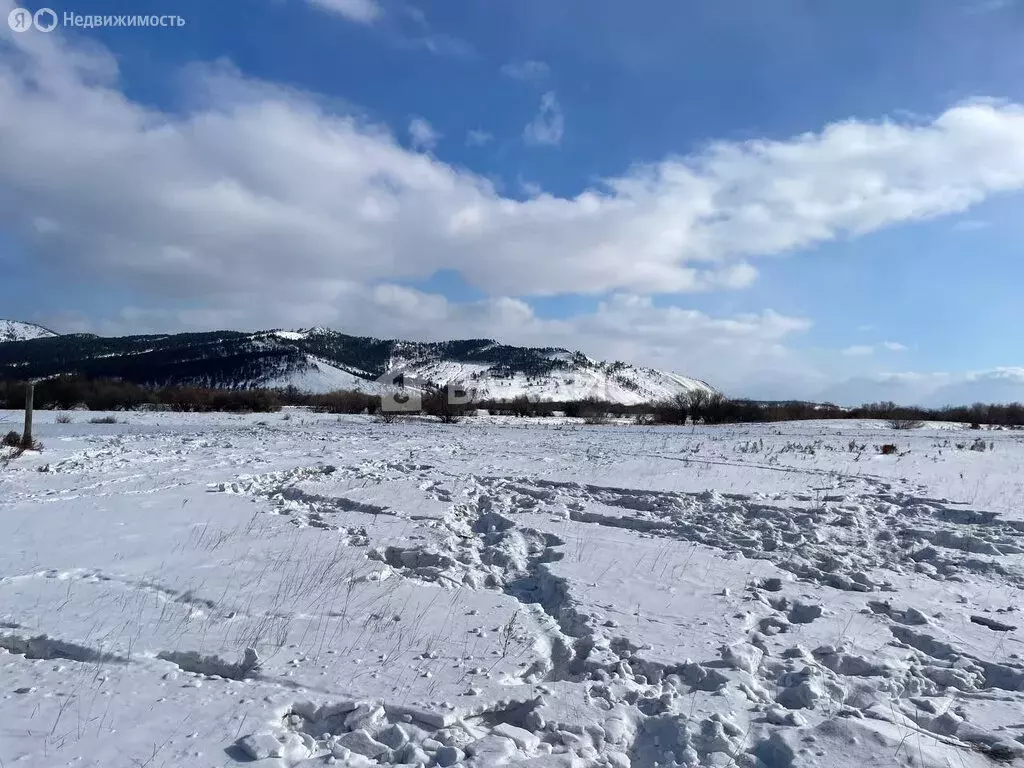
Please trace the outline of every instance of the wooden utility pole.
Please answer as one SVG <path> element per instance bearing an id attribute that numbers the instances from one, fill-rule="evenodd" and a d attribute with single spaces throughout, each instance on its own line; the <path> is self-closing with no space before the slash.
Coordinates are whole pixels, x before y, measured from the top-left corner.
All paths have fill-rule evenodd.
<path id="1" fill-rule="evenodd" d="M 25 414 L 24 427 L 22 438 L 22 447 L 28 449 L 33 446 L 32 432 L 33 420 L 34 396 L 34 383 L 30 382 L 26 384 Z"/>

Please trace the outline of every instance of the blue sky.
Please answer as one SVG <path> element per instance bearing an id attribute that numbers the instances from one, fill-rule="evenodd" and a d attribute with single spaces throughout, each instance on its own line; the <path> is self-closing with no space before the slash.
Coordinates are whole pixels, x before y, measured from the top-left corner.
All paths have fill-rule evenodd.
<path id="1" fill-rule="evenodd" d="M 426 338 L 495 336 L 511 343 L 560 345 L 700 376 L 739 396 L 940 402 L 956 398 L 1024 398 L 1023 198 L 1024 180 L 1024 4 L 1011 0 L 971 0 L 840 3 L 740 0 L 614 2 L 317 0 L 255 0 L 242 6 L 185 0 L 169 4 L 94 0 L 54 10 L 84 14 L 175 13 L 187 20 L 181 29 L 119 28 L 0 34 L 0 316 L 39 321 L 61 330 L 107 333 L 323 325 L 361 334 Z"/>

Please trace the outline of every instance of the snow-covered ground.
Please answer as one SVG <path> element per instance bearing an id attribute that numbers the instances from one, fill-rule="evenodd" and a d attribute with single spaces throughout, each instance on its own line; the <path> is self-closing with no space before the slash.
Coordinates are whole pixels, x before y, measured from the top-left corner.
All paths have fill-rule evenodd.
<path id="1" fill-rule="evenodd" d="M 59 425 L 53 413 L 37 413 L 37 435 L 45 448 L 0 467 L 0 766 L 215 767 L 261 759 L 257 766 L 598 766 L 987 766 L 1024 761 L 1024 433 L 929 428 L 897 433 L 872 423 L 822 422 L 707 428 L 588 426 L 561 421 L 475 419 L 457 425 L 391 424 L 293 411 L 253 416 L 128 413 L 116 424 L 92 424 L 84 412 Z M 0 411 L 0 434 L 20 427 L 20 414 Z M 897 455 L 878 455 L 882 443 L 896 443 Z"/>

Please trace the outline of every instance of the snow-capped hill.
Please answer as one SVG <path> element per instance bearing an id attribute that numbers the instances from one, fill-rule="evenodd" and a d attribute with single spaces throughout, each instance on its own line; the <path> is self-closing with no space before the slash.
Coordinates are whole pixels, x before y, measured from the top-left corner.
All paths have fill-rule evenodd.
<path id="1" fill-rule="evenodd" d="M 59 335 L 49 330 L 34 324 L 11 320 L 0 319 L 0 343 L 31 340 L 33 339 L 54 337 Z"/>
<path id="2" fill-rule="evenodd" d="M 530 348 L 505 345 L 488 338 L 428 343 L 352 336 L 322 328 L 291 330 L 277 329 L 253 333 L 221 332 L 103 338 L 85 334 L 44 338 L 0 348 L 0 378 L 40 378 L 62 374 L 78 374 L 93 377 L 112 377 L 149 385 L 175 384 L 225 388 L 293 388 L 314 394 L 350 388 L 376 394 L 388 389 L 389 374 L 401 373 L 406 381 L 427 387 L 457 382 L 474 392 L 479 400 L 509 400 L 520 396 L 549 401 L 570 401 L 588 398 L 629 405 L 660 400 L 695 390 L 715 391 L 707 383 L 678 374 L 616 362 L 602 362 L 562 348 Z"/>
<path id="3" fill-rule="evenodd" d="M 710 385 L 693 378 L 620 362 L 609 363 L 593 360 L 582 354 L 556 349 L 503 348 L 493 342 L 487 342 L 467 359 L 447 356 L 443 350 L 432 350 L 417 359 L 399 355 L 392 363 L 416 378 L 438 384 L 454 381 L 462 383 L 481 400 L 509 400 L 521 396 L 544 401 L 571 401 L 590 398 L 628 405 L 663 400 L 678 394 L 698 390 L 715 391 Z"/>

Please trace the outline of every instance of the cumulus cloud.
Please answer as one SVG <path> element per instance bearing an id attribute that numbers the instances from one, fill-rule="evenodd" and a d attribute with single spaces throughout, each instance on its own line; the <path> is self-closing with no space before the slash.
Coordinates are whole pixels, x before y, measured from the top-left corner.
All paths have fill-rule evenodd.
<path id="1" fill-rule="evenodd" d="M 550 73 L 550 68 L 546 62 L 535 60 L 528 60 L 520 62 L 511 62 L 503 66 L 501 70 L 502 74 L 513 79 L 521 81 L 539 81 L 547 78 Z"/>
<path id="2" fill-rule="evenodd" d="M 383 10 L 376 0 L 307 0 L 309 4 L 321 10 L 342 16 L 351 21 L 366 24 L 371 24 L 383 15 Z"/>
<path id="3" fill-rule="evenodd" d="M 222 69 L 195 69 L 189 92 L 212 94 L 185 114 L 159 112 L 128 99 L 117 87 L 116 63 L 104 50 L 72 48 L 58 35 L 17 35 L 6 30 L 0 70 L 0 220 L 50 267 L 79 269 L 101 280 L 113 275 L 162 291 L 177 290 L 194 295 L 258 284 L 296 296 L 339 273 L 366 280 L 425 277 L 442 268 L 458 271 L 469 283 L 492 295 L 695 291 L 747 286 L 755 274 L 751 259 L 964 209 L 994 193 L 1024 187 L 1024 108 L 1016 104 L 973 103 L 954 107 L 928 124 L 843 122 L 787 141 L 717 142 L 698 154 L 635 167 L 569 197 L 541 194 L 522 201 L 503 197 L 485 177 L 403 148 L 385 128 L 325 109 L 315 98 Z M 49 232 L 25 225 L 40 217 L 54 224 Z"/>
<path id="4" fill-rule="evenodd" d="M 887 351 L 896 352 L 901 352 L 907 350 L 907 346 L 901 343 L 897 342 L 889 341 L 885 341 L 882 345 Z"/>
<path id="5" fill-rule="evenodd" d="M 564 114 L 554 91 L 543 94 L 539 110 L 535 117 L 524 129 L 523 137 L 526 144 L 554 146 L 560 145 L 564 136 L 565 124 Z"/>
<path id="6" fill-rule="evenodd" d="M 416 149 L 423 150 L 433 150 L 442 136 L 426 119 L 419 117 L 414 117 L 410 122 L 408 129 L 412 146 Z"/>
<path id="7" fill-rule="evenodd" d="M 111 322 L 190 327 L 330 324 L 379 335 L 423 335 L 424 322 L 390 325 L 409 295 L 395 285 L 451 269 L 494 304 L 452 307 L 440 297 L 414 296 L 417 312 L 430 309 L 467 324 L 437 321 L 445 335 L 462 335 L 499 310 L 506 323 L 486 319 L 471 333 L 528 342 L 526 329 L 537 328 L 537 343 L 560 343 L 596 354 L 648 360 L 679 370 L 742 382 L 757 362 L 791 379 L 792 358 L 784 339 L 797 331 L 776 317 L 715 318 L 650 304 L 641 295 L 744 288 L 757 278 L 757 259 L 893 225 L 966 210 L 993 194 L 1024 187 L 1024 107 L 993 102 L 961 103 L 928 122 L 847 121 L 781 141 L 715 142 L 695 153 L 628 168 L 568 196 L 535 191 L 527 200 L 505 196 L 488 178 L 402 146 L 391 131 L 292 88 L 246 78 L 228 67 L 196 67 L 189 73 L 187 110 L 167 112 L 131 100 L 120 87 L 115 59 L 101 47 L 73 44 L 60 34 L 16 36 L 0 24 L 0 227 L 18 243 L 17 253 L 54 278 L 53 291 L 84 284 L 133 291 L 146 310 Z M 519 297 L 560 294 L 621 295 L 600 311 L 565 321 L 538 320 Z M 744 339 L 743 370 L 730 371 L 738 339 Z M 767 340 L 757 335 L 781 324 L 790 330 Z M 188 303 L 190 316 L 169 308 Z M 631 311 L 633 325 L 615 325 Z M 13 5 L 0 0 L 0 19 Z M 677 333 L 660 334 L 662 321 Z"/>

